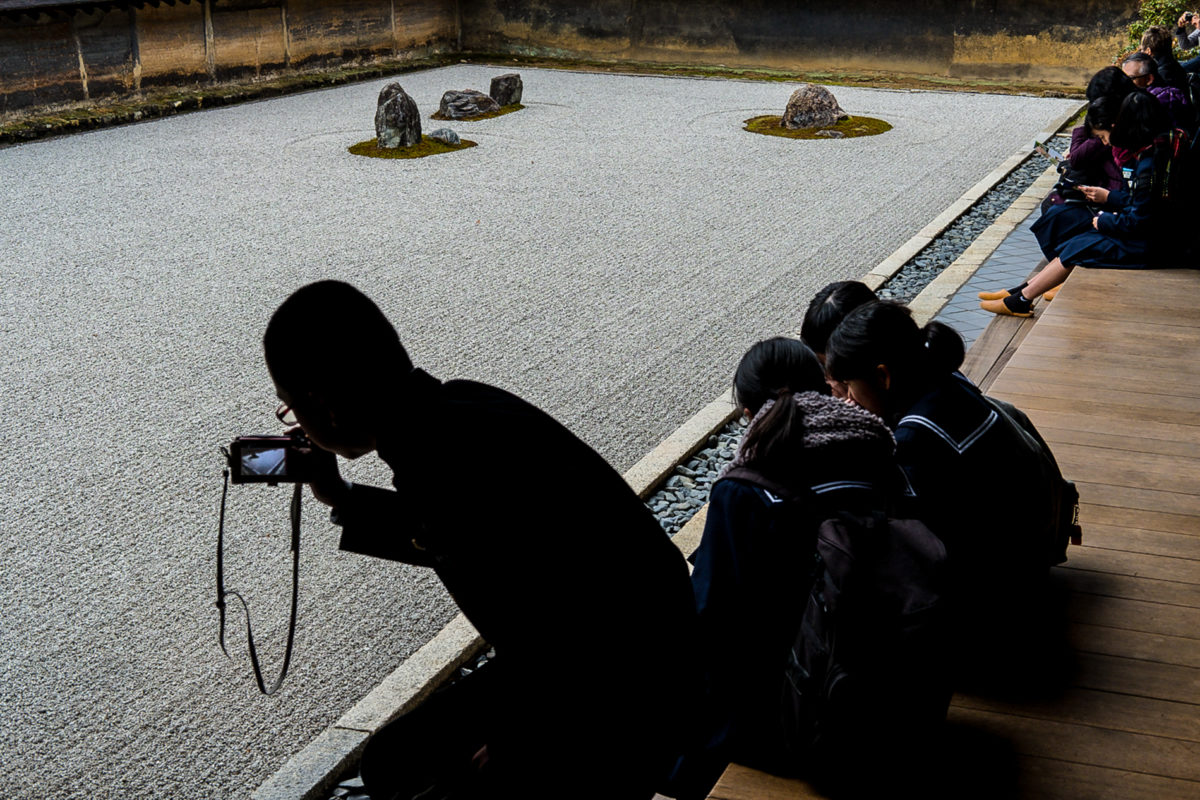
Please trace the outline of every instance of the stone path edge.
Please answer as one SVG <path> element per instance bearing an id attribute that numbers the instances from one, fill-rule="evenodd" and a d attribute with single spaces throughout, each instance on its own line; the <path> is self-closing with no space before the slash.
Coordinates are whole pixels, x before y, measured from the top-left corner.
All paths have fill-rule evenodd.
<path id="1" fill-rule="evenodd" d="M 486 643 L 461 613 L 338 720 L 295 755 L 251 794 L 252 800 L 323 800 L 358 755 L 373 732 L 420 703 L 461 666 L 484 650 Z M 989 228 L 909 304 L 920 325 L 932 319 L 1014 228 L 1028 215 L 1053 184 L 1054 168 L 1049 168 Z M 694 415 L 624 474 L 627 483 L 644 500 L 680 465 L 703 447 L 709 437 L 724 427 L 737 413 L 728 390 Z M 1030 155 L 1031 149 L 1024 149 L 1004 161 L 860 280 L 876 290 Z M 707 514 L 707 504 L 672 538 L 686 557 L 697 547 Z M 1036 136 L 1041 142 L 1050 138 L 1078 114 L 1082 106 L 1062 116 Z"/>

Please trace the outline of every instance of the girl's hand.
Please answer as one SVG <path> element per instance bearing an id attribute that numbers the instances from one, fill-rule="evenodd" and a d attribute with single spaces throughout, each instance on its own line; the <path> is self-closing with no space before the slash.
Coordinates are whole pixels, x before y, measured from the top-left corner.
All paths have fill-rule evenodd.
<path id="1" fill-rule="evenodd" d="M 1103 204 L 1107 202 L 1109 195 L 1109 190 L 1101 187 L 1091 186 L 1079 186 L 1080 190 L 1090 203 Z"/>
<path id="2" fill-rule="evenodd" d="M 1092 224 L 1094 229 L 1098 230 L 1098 224 L 1099 216 L 1097 216 L 1092 218 Z"/>

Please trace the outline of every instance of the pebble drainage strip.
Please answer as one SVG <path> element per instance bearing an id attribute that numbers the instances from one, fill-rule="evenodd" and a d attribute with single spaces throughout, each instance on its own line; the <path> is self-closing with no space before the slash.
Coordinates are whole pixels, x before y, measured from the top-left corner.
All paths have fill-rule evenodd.
<path id="1" fill-rule="evenodd" d="M 908 303 L 948 266 L 1022 194 L 1045 171 L 1048 161 L 1036 153 L 1016 168 L 902 267 L 876 292 L 880 297 Z M 646 505 L 655 515 L 664 531 L 672 537 L 707 503 L 709 492 L 721 469 L 732 459 L 747 423 L 743 418 L 731 422 L 717 434 L 710 436 L 704 448 L 685 463 L 677 467 L 660 490 L 647 499 Z M 1070 139 L 1069 135 L 1060 135 L 1057 149 L 1065 151 Z"/>

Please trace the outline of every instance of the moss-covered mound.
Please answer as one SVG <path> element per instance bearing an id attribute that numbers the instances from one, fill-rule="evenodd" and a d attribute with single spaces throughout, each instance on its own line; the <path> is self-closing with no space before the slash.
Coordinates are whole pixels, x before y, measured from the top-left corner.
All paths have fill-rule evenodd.
<path id="1" fill-rule="evenodd" d="M 507 106 L 503 106 L 499 110 L 475 116 L 454 119 L 443 115 L 439 111 L 431 115 L 431 119 L 442 121 L 465 122 L 484 120 L 502 116 L 508 114 L 525 109 L 524 105 L 520 103 L 515 103 Z"/>
<path id="2" fill-rule="evenodd" d="M 464 139 L 457 145 L 450 145 L 423 135 L 420 143 L 409 147 L 391 148 L 382 148 L 377 145 L 377 138 L 358 143 L 348 148 L 349 152 L 355 155 L 377 158 L 394 159 L 407 159 L 418 158 L 466 149 L 476 146 L 476 142 Z"/>
<path id="3" fill-rule="evenodd" d="M 751 118 L 745 121 L 745 130 L 763 134 L 798 139 L 852 138 L 882 134 L 892 129 L 891 125 L 885 121 L 873 118 L 852 116 L 832 126 L 817 128 L 789 129 L 783 126 L 781 115 L 768 115 Z"/>

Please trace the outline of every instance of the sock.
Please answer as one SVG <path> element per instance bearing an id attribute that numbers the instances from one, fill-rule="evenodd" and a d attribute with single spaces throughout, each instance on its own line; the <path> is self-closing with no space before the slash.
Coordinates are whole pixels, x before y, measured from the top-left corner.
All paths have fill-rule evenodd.
<path id="1" fill-rule="evenodd" d="M 1021 313 L 1025 313 L 1029 312 L 1032 304 L 1032 300 L 1026 299 L 1019 291 L 1002 300 L 1006 307 L 1011 311 Z"/>
<path id="2" fill-rule="evenodd" d="M 1009 295 L 1018 295 L 1022 290 L 1028 286 L 1028 282 L 1024 282 L 1018 286 L 1014 288 L 1009 290 Z"/>

